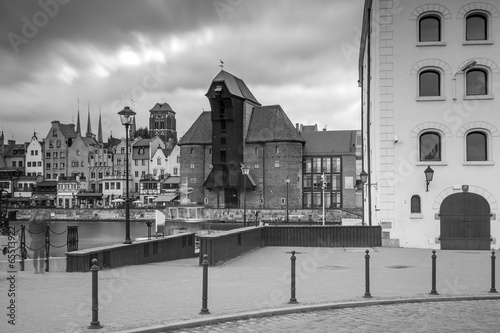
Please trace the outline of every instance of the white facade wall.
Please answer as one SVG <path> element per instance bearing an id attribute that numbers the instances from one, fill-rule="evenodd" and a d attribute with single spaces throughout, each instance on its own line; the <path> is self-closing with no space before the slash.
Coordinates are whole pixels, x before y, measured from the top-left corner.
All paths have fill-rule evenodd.
<path id="1" fill-rule="evenodd" d="M 368 84 L 366 52 L 363 70 L 365 145 L 365 171 L 367 167 L 367 133 L 366 112 L 370 110 L 371 154 L 372 225 L 382 225 L 383 232 L 402 247 L 439 248 L 440 224 L 439 215 L 441 202 L 448 196 L 462 191 L 462 185 L 469 185 L 469 192 L 480 194 L 488 201 L 492 215 L 491 224 L 492 248 L 498 248 L 500 241 L 500 218 L 498 207 L 500 196 L 500 183 L 496 177 L 500 171 L 500 42 L 500 3 L 495 1 L 483 2 L 459 0 L 398 0 L 374 0 L 372 13 L 370 97 L 366 95 Z M 489 76 L 489 95 L 478 98 L 465 97 L 465 78 L 463 73 L 456 74 L 469 60 L 475 60 L 478 67 L 487 69 Z M 479 10 L 488 14 L 490 41 L 478 43 L 465 42 L 465 15 L 472 10 Z M 431 45 L 418 42 L 418 20 L 421 14 L 430 11 L 441 18 L 442 42 Z M 436 68 L 441 74 L 441 97 L 425 101 L 418 98 L 418 73 L 425 68 Z M 475 129 L 482 131 L 488 136 L 488 162 L 466 162 L 466 132 Z M 422 132 L 431 130 L 441 134 L 441 161 L 419 162 L 419 137 Z M 410 200 L 413 194 L 421 197 L 421 214 L 410 214 Z M 429 165 L 435 172 L 427 193 L 424 171 Z M 455 81 L 456 77 L 456 101 L 455 97 Z"/>
<path id="2" fill-rule="evenodd" d="M 27 147 L 25 157 L 26 161 L 25 166 L 25 174 L 28 176 L 43 176 L 43 169 L 44 171 L 43 162 L 43 153 L 42 146 L 37 137 L 33 136 Z"/>

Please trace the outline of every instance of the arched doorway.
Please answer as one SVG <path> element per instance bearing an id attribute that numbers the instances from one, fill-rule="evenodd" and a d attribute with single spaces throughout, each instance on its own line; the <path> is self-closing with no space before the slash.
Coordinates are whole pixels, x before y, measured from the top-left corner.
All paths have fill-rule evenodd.
<path id="1" fill-rule="evenodd" d="M 490 237 L 490 206 L 487 200 L 478 194 L 465 192 L 450 195 L 443 200 L 440 207 L 440 229 L 441 249 L 446 250 L 490 250 L 491 242 Z"/>

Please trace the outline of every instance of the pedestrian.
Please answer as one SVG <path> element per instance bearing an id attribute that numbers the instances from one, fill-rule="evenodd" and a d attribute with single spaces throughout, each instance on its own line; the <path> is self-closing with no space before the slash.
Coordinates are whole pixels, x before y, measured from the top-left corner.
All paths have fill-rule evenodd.
<path id="1" fill-rule="evenodd" d="M 37 274 L 43 274 L 44 272 L 45 249 L 47 220 L 43 212 L 33 210 L 31 219 L 29 220 L 28 229 L 31 236 L 31 242 L 30 247 L 33 252 L 32 261 L 33 259 L 34 273 Z"/>

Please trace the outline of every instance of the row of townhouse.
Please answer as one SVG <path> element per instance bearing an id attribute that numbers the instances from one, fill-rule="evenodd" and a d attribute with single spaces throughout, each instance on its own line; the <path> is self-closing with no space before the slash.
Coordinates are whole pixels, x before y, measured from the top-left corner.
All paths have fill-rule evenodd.
<path id="1" fill-rule="evenodd" d="M 107 142 L 103 142 L 101 120 L 99 116 L 99 131 L 97 137 L 91 132 L 90 121 L 85 135 L 81 134 L 79 114 L 77 124 L 64 124 L 54 120 L 46 137 L 40 141 L 35 133 L 29 143 L 17 144 L 11 139 L 5 146 L 3 132 L 0 137 L 0 187 L 4 196 L 8 196 L 13 205 L 48 205 L 66 208 L 77 206 L 93 206 L 97 205 L 108 206 L 121 201 L 126 195 L 126 150 L 128 146 L 129 160 L 129 195 L 138 204 L 152 204 L 163 192 L 178 188 L 179 180 L 179 148 L 176 144 L 175 113 L 167 103 L 157 104 L 150 111 L 151 138 L 134 137 L 135 125 L 131 127 L 131 140 L 127 143 L 125 138 L 118 139 L 110 137 Z M 170 200 L 175 199 L 169 195 Z"/>

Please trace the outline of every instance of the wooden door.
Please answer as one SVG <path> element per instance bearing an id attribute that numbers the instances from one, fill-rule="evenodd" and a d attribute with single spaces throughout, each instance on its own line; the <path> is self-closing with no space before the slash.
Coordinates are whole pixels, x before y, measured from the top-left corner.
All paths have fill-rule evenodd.
<path id="1" fill-rule="evenodd" d="M 491 245 L 490 234 L 490 210 L 489 203 L 481 196 L 473 193 L 463 192 L 448 196 L 442 203 L 440 209 L 441 245 L 441 249 L 458 250 L 489 250 Z"/>

